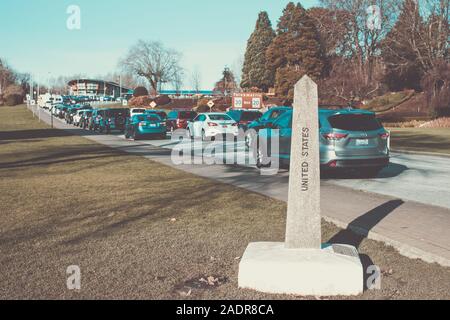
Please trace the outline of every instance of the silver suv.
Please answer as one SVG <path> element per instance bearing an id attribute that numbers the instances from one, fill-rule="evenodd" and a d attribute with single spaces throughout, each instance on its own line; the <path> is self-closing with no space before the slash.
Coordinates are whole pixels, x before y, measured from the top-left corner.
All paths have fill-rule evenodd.
<path id="1" fill-rule="evenodd" d="M 333 110 L 321 109 L 319 113 L 320 139 L 320 162 L 322 170 L 328 170 L 342 168 L 360 169 L 364 174 L 375 175 L 385 167 L 389 165 L 390 157 L 389 143 L 390 135 L 376 117 L 374 113 L 362 110 L 353 109 Z M 270 157 L 279 157 L 281 161 L 289 162 L 291 149 L 292 117 L 292 110 L 283 115 L 267 128 L 260 130 L 258 147 L 256 152 L 257 164 L 261 167 L 270 163 Z M 279 134 L 279 155 L 272 155 L 262 148 L 270 145 L 270 143 L 260 143 L 264 140 L 276 138 Z"/>

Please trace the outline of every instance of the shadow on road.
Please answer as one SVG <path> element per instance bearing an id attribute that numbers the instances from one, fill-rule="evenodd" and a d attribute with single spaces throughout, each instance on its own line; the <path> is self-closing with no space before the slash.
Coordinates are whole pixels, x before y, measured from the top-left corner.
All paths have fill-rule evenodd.
<path id="1" fill-rule="evenodd" d="M 364 171 L 350 170 L 341 170 L 326 172 L 321 173 L 321 180 L 352 180 L 372 178 L 373 179 L 380 179 L 393 178 L 398 176 L 409 169 L 407 166 L 391 162 L 388 167 L 384 169 L 375 177 L 370 175 L 370 173 L 365 173 Z"/>
<path id="2" fill-rule="evenodd" d="M 62 130 L 56 129 L 31 129 L 33 130 L 28 130 L 6 131 L 0 131 L 0 142 L 6 141 L 21 140 L 29 140 L 49 138 L 70 136 L 70 133 Z"/>
<path id="3" fill-rule="evenodd" d="M 327 243 L 332 243 L 347 244 L 352 245 L 358 248 L 363 240 L 367 237 L 370 231 L 386 217 L 391 213 L 404 204 L 404 201 L 400 200 L 391 200 L 373 209 L 359 217 L 350 223 L 347 229 L 341 231 L 330 239 Z"/>

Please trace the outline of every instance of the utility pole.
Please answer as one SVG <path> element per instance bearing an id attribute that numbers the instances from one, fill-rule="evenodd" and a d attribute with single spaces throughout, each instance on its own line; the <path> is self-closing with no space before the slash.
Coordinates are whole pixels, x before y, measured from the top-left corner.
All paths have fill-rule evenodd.
<path id="1" fill-rule="evenodd" d="M 122 81 L 120 73 L 119 75 L 119 98 L 121 98 L 122 94 Z"/>

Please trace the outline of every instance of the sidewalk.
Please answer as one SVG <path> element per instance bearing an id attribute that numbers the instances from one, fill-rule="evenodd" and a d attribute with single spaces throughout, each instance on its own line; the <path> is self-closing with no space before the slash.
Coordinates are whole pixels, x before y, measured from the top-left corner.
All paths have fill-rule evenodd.
<path id="1" fill-rule="evenodd" d="M 321 191 L 322 216 L 326 220 L 332 222 L 342 228 L 347 228 L 362 236 L 383 242 L 394 247 L 402 254 L 411 258 L 418 258 L 431 263 L 435 262 L 450 268 L 450 210 L 443 208 L 420 204 L 412 201 L 408 201 L 329 184 L 323 181 Z M 56 128 L 68 130 L 74 134 L 79 134 L 98 143 L 127 152 L 143 156 L 147 158 L 184 171 L 256 192 L 280 200 L 287 201 L 287 195 L 289 176 L 288 172 L 282 172 L 275 176 L 261 176 L 256 169 L 234 166 L 174 165 L 171 160 L 171 150 L 153 146 L 144 143 L 128 141 L 116 136 L 106 135 L 101 135 L 75 128 L 55 119 L 54 124 Z M 48 113 L 41 112 L 42 120 L 49 123 L 51 118 Z M 360 243 L 350 243 L 357 246 Z"/>

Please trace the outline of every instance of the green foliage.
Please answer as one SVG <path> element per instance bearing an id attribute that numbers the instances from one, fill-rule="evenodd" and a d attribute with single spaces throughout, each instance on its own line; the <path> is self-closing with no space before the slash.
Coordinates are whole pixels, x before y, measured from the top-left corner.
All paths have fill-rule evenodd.
<path id="1" fill-rule="evenodd" d="M 266 52 L 268 47 L 272 42 L 275 37 L 275 33 L 273 29 L 267 12 L 260 12 L 255 29 L 248 41 L 243 68 L 241 87 L 248 89 L 255 87 L 263 91 L 267 91 L 274 84 L 274 73 L 270 72 L 266 67 Z"/>
<path id="2" fill-rule="evenodd" d="M 298 80 L 305 74 L 309 75 L 312 79 L 317 80 L 321 77 L 324 70 L 325 63 L 325 59 L 320 42 L 320 36 L 313 19 L 300 4 L 295 5 L 291 1 L 284 10 L 278 24 L 277 35 L 268 49 L 266 54 L 267 64 L 267 68 L 276 74 L 275 88 L 277 95 L 293 99 L 293 88 Z"/>

